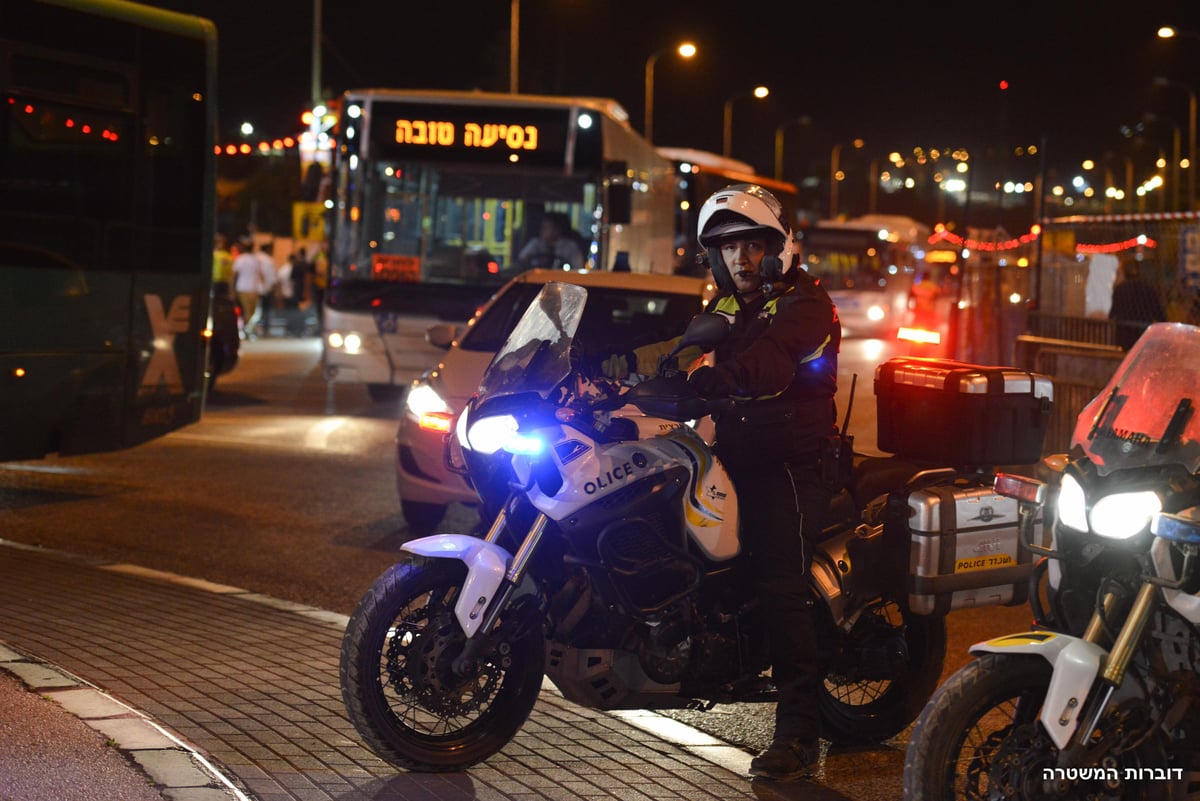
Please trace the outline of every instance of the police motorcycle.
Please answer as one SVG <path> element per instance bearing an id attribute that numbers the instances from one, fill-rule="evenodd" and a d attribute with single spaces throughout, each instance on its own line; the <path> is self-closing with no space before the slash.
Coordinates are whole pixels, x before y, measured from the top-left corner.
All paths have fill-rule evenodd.
<path id="1" fill-rule="evenodd" d="M 1106 801 L 1141 799 L 1200 799 L 1200 477 L 1200 370 L 1200 329 L 1182 324 L 1153 324 L 1126 356 L 1105 388 L 1076 418 L 1070 458 L 1059 459 L 1050 481 L 999 475 L 996 491 L 1020 500 L 1024 543 L 1041 556 L 1030 593 L 1035 629 L 978 643 L 969 650 L 977 657 L 944 682 L 918 719 L 906 755 L 903 796 L 910 801 L 949 801 L 953 799 L 1084 799 Z M 1049 545 L 1037 541 L 1032 527 L 1039 514 L 1053 520 Z"/>
<path id="2" fill-rule="evenodd" d="M 656 375 L 633 385 L 592 376 L 575 336 L 588 297 L 584 287 L 551 282 L 544 287 L 496 355 L 448 439 L 448 462 L 463 465 L 494 519 L 485 537 L 443 533 L 406 542 L 407 559 L 389 569 L 370 588 L 349 620 L 341 652 L 340 681 L 348 716 L 368 746 L 395 766 L 418 771 L 455 771 L 487 759 L 513 738 L 535 705 L 544 674 L 567 699 L 594 710 L 708 708 L 717 703 L 773 701 L 778 697 L 764 672 L 769 665 L 764 618 L 739 549 L 737 499 L 728 474 L 690 422 L 729 407 L 731 399 L 704 400 L 665 359 Z M 910 540 L 906 506 L 898 519 L 889 513 L 902 489 L 926 482 L 953 483 L 955 470 L 930 471 L 880 457 L 878 470 L 860 470 L 834 501 L 834 513 L 814 556 L 810 583 L 825 681 L 820 703 L 826 738 L 839 743 L 876 743 L 898 734 L 916 718 L 941 676 L 946 640 L 944 614 L 916 613 L 908 605 Z M 675 352 L 693 344 L 710 351 L 728 331 L 719 315 L 700 314 L 688 327 Z M 851 450 L 847 447 L 829 462 L 844 465 Z"/>

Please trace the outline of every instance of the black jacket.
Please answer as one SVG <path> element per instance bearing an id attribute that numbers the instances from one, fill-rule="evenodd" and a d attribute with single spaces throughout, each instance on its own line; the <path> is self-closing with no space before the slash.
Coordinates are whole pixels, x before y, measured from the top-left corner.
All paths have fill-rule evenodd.
<path id="1" fill-rule="evenodd" d="M 713 299 L 706 309 L 731 319 L 731 334 L 715 353 L 715 368 L 728 374 L 741 400 L 735 409 L 716 420 L 716 448 L 723 461 L 734 470 L 741 464 L 761 465 L 766 462 L 815 463 L 822 439 L 836 433 L 837 355 L 840 349 L 841 329 L 835 306 L 824 289 L 803 270 L 790 285 L 776 285 L 771 292 L 744 307 L 734 293 L 723 294 Z"/>

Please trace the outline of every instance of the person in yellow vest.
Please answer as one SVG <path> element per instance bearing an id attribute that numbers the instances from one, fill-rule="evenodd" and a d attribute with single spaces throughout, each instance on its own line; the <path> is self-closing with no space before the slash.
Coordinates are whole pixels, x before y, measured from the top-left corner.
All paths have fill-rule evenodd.
<path id="1" fill-rule="evenodd" d="M 312 263 L 311 286 L 311 295 L 310 300 L 316 316 L 316 329 L 319 336 L 323 331 L 323 304 L 328 283 L 329 265 L 327 245 L 320 245 L 317 250 Z"/>
<path id="2" fill-rule="evenodd" d="M 230 290 L 233 277 L 233 263 L 234 257 L 229 248 L 227 240 L 223 234 L 217 233 L 214 237 L 214 247 L 212 269 L 212 278 L 214 289 L 218 289 L 222 283 L 226 291 Z"/>

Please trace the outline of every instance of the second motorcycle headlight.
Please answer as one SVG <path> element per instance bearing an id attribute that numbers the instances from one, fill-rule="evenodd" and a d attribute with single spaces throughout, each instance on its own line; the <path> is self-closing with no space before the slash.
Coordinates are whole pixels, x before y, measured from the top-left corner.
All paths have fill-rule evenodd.
<path id="1" fill-rule="evenodd" d="M 1097 500 L 1093 505 L 1089 515 L 1083 488 L 1071 474 L 1063 475 L 1059 492 L 1057 513 L 1059 522 L 1066 527 L 1083 532 L 1090 531 L 1098 536 L 1113 539 L 1128 539 L 1145 530 L 1153 516 L 1162 509 L 1161 500 L 1153 491 L 1143 491 L 1111 494 Z"/>
<path id="2" fill-rule="evenodd" d="M 543 444 L 539 438 L 519 433 L 517 420 L 511 415 L 494 415 L 467 422 L 466 436 L 470 449 L 489 456 L 502 448 L 510 453 L 532 455 L 540 452 Z"/>

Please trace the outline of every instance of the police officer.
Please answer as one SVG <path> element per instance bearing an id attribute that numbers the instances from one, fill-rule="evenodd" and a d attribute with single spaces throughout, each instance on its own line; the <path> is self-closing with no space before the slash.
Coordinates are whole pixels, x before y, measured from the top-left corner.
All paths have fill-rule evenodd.
<path id="1" fill-rule="evenodd" d="M 824 288 L 799 267 L 793 239 L 778 199 L 760 186 L 743 184 L 726 187 L 706 200 L 698 216 L 698 237 L 719 292 L 707 308 L 729 319 L 731 333 L 715 352 L 714 365 L 697 367 L 688 381 L 704 396 L 731 396 L 741 399 L 735 410 L 716 419 L 715 451 L 729 472 L 738 494 L 741 536 L 749 554 L 767 616 L 772 675 L 779 694 L 773 740 L 769 748 L 751 762 L 752 775 L 787 781 L 809 774 L 819 760 L 820 721 L 817 700 L 822 679 L 817 666 L 812 603 L 806 587 L 814 543 L 820 533 L 832 493 L 831 484 L 822 477 L 819 461 L 823 443 L 836 436 L 835 394 L 841 330 L 835 307 Z"/>

